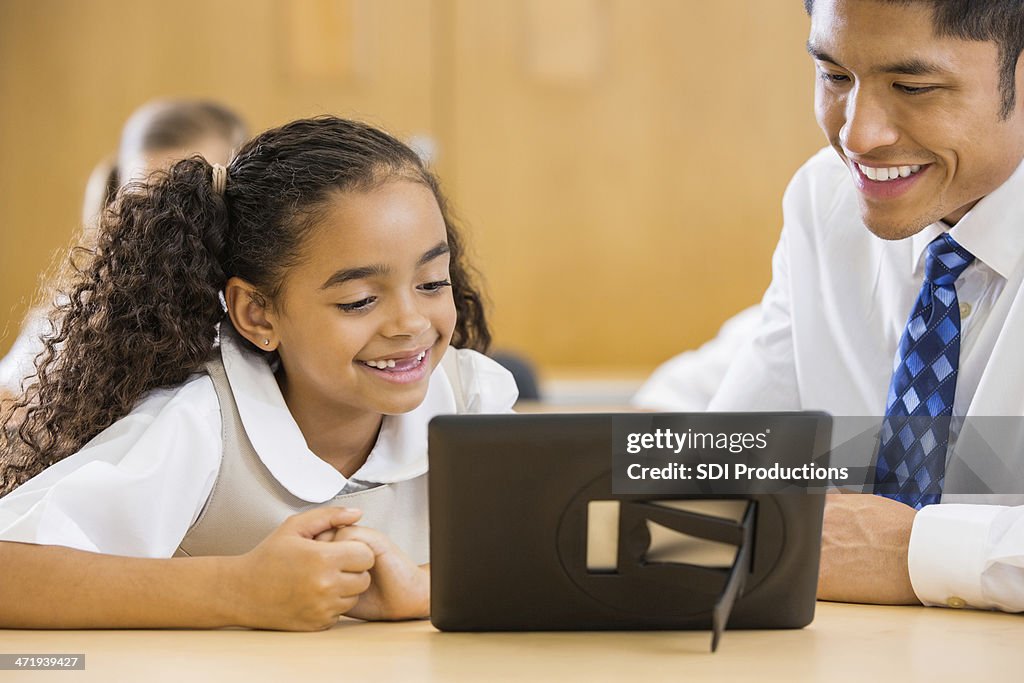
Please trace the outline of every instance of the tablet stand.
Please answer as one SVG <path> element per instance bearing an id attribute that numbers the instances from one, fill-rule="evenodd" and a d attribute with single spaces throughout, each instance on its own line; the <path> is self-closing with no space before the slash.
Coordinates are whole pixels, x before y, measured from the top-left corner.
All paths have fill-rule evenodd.
<path id="1" fill-rule="evenodd" d="M 716 650 L 737 598 L 742 594 L 747 577 L 752 571 L 752 552 L 757 502 L 750 500 L 740 522 L 690 511 L 664 507 L 650 502 L 622 502 L 620 510 L 620 527 L 618 572 L 625 576 L 641 571 L 649 575 L 652 570 L 671 574 L 672 580 L 684 580 L 689 588 L 706 593 L 719 592 L 712 609 L 712 633 L 711 651 Z M 652 522 L 682 534 L 706 540 L 738 546 L 732 566 L 727 569 L 705 567 L 677 562 L 648 562 L 645 558 L 651 542 L 647 522 Z"/>

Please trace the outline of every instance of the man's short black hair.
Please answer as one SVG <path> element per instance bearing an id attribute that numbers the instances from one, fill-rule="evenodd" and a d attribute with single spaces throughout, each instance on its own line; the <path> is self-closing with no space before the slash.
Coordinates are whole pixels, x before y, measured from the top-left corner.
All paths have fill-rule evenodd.
<path id="1" fill-rule="evenodd" d="M 906 5 L 917 3 L 926 3 L 932 7 L 934 32 L 938 36 L 967 40 L 995 42 L 999 48 L 1000 58 L 1000 89 L 1002 93 L 1001 117 L 1007 118 L 1015 107 L 1015 76 L 1018 59 L 1024 47 L 1024 0 L 878 0 L 889 4 Z M 814 0 L 803 0 L 808 15 L 812 13 Z"/>

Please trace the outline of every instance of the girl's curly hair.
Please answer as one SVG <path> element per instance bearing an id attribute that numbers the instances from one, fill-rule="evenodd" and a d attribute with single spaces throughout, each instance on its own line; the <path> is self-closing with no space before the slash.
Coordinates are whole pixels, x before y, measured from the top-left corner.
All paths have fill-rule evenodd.
<path id="1" fill-rule="evenodd" d="M 296 121 L 264 133 L 248 142 L 229 165 L 227 188 L 222 196 L 212 190 L 210 164 L 199 156 L 184 160 L 147 184 L 126 187 L 101 217 L 95 246 L 74 250 L 69 283 L 50 317 L 52 327 L 21 396 L 8 405 L 0 422 L 0 442 L 7 457 L 0 467 L 0 495 L 71 454 L 126 413 L 149 391 L 182 383 L 213 357 L 219 324 L 229 324 L 220 298 L 228 277 L 242 277 L 271 299 L 280 293 L 287 270 L 299 261 L 307 235 L 315 229 L 326 202 L 340 191 L 367 190 L 397 178 L 423 183 L 434 193 L 445 222 L 451 258 L 450 275 L 458 318 L 452 345 L 484 351 L 491 341 L 481 297 L 439 183 L 411 149 L 391 136 L 362 123 L 326 116 Z"/>

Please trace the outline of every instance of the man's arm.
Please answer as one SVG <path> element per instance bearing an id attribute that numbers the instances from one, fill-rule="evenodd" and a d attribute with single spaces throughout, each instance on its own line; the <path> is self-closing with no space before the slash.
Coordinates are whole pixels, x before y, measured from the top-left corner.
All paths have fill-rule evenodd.
<path id="1" fill-rule="evenodd" d="M 919 604 L 908 569 L 908 549 L 916 512 L 914 508 L 888 498 L 869 494 L 837 494 L 826 496 L 817 598 L 832 601 L 879 604 Z"/>
<path id="2" fill-rule="evenodd" d="M 916 516 L 909 546 L 909 570 L 917 596 L 927 605 L 995 609 L 1011 612 L 1024 612 L 1024 506 L 943 504 L 924 507 Z"/>
<path id="3" fill-rule="evenodd" d="M 760 322 L 749 332 L 751 340 L 743 344 L 732 361 L 707 409 L 714 412 L 720 411 L 797 410 L 801 408 L 799 390 L 797 383 L 792 330 L 788 236 L 784 227 L 772 259 L 772 280 L 762 300 Z"/>
<path id="4" fill-rule="evenodd" d="M 919 511 L 881 496 L 866 495 L 831 495 L 827 497 L 823 532 L 818 597 L 825 600 L 882 604 L 924 604 L 933 606 L 968 607 L 1016 612 L 1024 611 L 1024 506 L 939 504 L 928 506 Z"/>

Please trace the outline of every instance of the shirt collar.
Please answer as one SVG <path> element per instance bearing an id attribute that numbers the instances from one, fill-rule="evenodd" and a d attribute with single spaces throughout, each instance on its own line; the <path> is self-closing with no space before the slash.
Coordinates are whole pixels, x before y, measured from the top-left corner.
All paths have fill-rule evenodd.
<path id="1" fill-rule="evenodd" d="M 339 494 L 348 482 L 346 477 L 310 451 L 303 435 L 288 409 L 271 368 L 262 355 L 243 348 L 245 342 L 232 330 L 221 335 L 221 352 L 225 369 L 244 429 L 259 458 L 278 482 L 299 499 L 321 504 Z M 443 371 L 435 371 L 429 382 L 426 398 L 415 410 L 400 415 L 385 416 L 377 441 L 365 463 L 351 478 L 362 481 L 389 483 L 410 479 L 427 471 L 427 424 L 435 415 L 456 412 L 454 393 Z"/>
<path id="2" fill-rule="evenodd" d="M 979 261 L 1004 278 L 1008 278 L 1017 268 L 1024 257 L 1024 214 L 1021 210 L 1020 198 L 1024 191 L 1024 163 L 1021 163 L 1007 181 L 983 198 L 952 228 L 941 222 L 929 225 L 911 238 L 913 260 L 911 265 L 915 275 L 923 275 L 924 252 L 929 243 L 945 231 Z"/>

